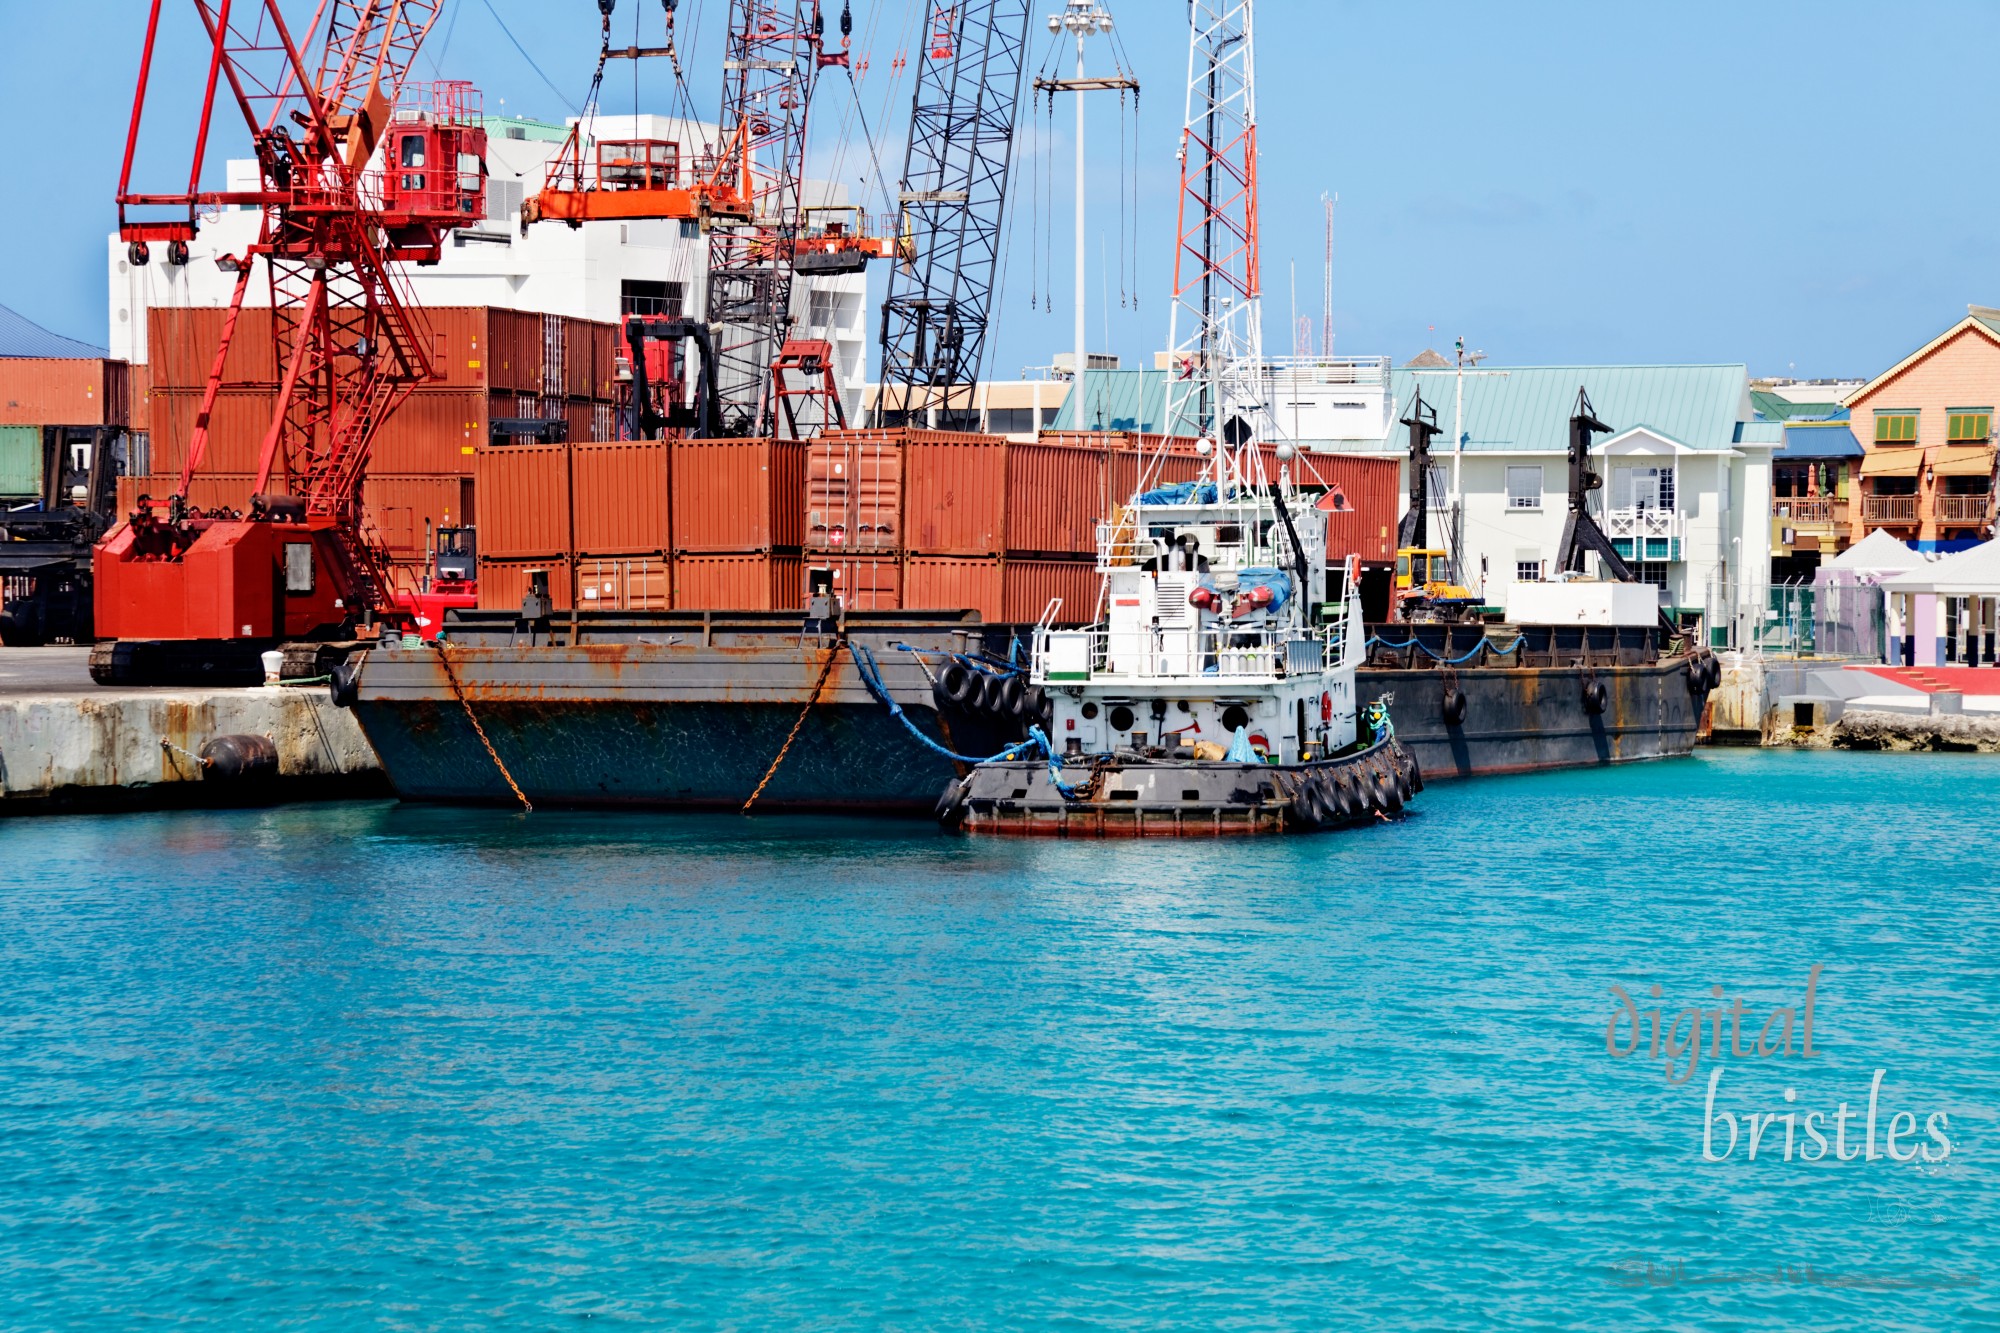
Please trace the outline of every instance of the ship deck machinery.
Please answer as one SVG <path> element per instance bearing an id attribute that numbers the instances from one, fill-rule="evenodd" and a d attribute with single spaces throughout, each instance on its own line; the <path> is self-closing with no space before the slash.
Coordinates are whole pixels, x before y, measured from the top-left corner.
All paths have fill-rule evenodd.
<path id="1" fill-rule="evenodd" d="M 742 808 L 755 792 L 755 809 L 931 815 L 940 789 L 961 770 L 945 752 L 986 756 L 1021 741 L 1043 702 L 1007 664 L 1009 652 L 1024 653 L 1030 627 L 985 626 L 969 613 L 853 612 L 803 624 L 797 612 L 554 612 L 529 606 L 530 613 L 451 611 L 441 645 L 378 648 L 359 655 L 335 674 L 335 700 L 351 707 L 397 793 L 406 800 L 590 807 Z"/>
<path id="2" fill-rule="evenodd" d="M 1041 762 L 1017 758 L 979 764 L 939 799 L 940 822 L 970 833 L 1067 836 L 1173 836 L 1294 832 L 1355 825 L 1398 815 L 1422 784 L 1421 769 L 1398 742 L 1380 707 L 1364 707 L 1356 679 L 1366 638 L 1357 593 L 1311 617 L 1306 603 L 1327 580 L 1323 531 L 1294 527 L 1280 491 L 1253 484 L 1225 496 L 1203 483 L 1143 495 L 1100 530 L 1099 566 L 1106 576 L 1105 615 L 1088 630 L 1037 629 L 1030 678 L 1047 694 L 1051 724 Z"/>

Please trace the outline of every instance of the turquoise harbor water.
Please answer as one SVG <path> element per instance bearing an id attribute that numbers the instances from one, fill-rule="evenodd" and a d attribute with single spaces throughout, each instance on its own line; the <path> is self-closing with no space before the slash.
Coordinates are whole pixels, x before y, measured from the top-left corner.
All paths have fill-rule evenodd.
<path id="1" fill-rule="evenodd" d="M 970 843 L 896 823 L 468 812 L 380 805 L 6 822 L 0 894 L 0 1327 L 643 1327 L 1999 1328 L 2000 917 L 1989 833 L 2000 821 L 2000 764 L 1976 758 L 1715 752 L 1685 762 L 1432 788 L 1417 819 L 1348 836 L 1223 844 Z M 1718 1112 L 1858 1114 L 1879 1069 L 1877 1147 L 1897 1110 L 1913 1114 L 1912 1152 L 1938 1112 L 1950 1155 L 1907 1162 L 1782 1159 L 1782 1121 L 1715 1163 L 1702 1158 L 1707 1080 L 1719 1066 Z M 1709 1054 L 1677 1085 L 1644 1039 L 1627 1059 L 1606 1052 L 1615 985 L 1664 1016 L 1743 998 L 1751 1055 Z M 1777 1007 L 1802 1008 L 1815 962 L 1813 1058 L 1755 1055 L 1755 1028 Z"/>

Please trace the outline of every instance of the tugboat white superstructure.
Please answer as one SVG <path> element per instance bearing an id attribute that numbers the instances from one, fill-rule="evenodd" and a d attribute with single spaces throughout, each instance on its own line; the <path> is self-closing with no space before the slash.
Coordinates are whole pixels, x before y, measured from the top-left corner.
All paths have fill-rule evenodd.
<path id="1" fill-rule="evenodd" d="M 1215 454 L 1205 439 L 1199 447 L 1214 458 L 1204 480 L 1144 492 L 1099 527 L 1098 564 L 1104 582 L 1099 617 L 1090 629 L 1036 631 L 1030 672 L 1050 704 L 1045 756 L 978 764 L 940 797 L 940 821 L 971 832 L 1105 836 L 1183 835 L 1297 831 L 1362 823 L 1399 814 L 1422 782 L 1416 766 L 1395 742 L 1383 708 L 1357 708 L 1356 671 L 1365 656 L 1365 636 L 1354 579 L 1330 577 L 1322 517 L 1282 469 L 1276 485 L 1265 484 L 1255 447 Z"/>

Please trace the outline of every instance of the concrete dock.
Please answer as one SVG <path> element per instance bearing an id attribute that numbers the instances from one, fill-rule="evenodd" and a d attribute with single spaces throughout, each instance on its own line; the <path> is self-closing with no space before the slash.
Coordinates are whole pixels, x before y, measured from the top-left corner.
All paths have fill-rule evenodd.
<path id="1" fill-rule="evenodd" d="M 89 677 L 87 647 L 0 648 L 0 814 L 260 803 L 288 800 L 383 796 L 390 792 L 373 751 L 350 713 L 333 706 L 323 685 L 235 688 L 97 686 Z M 277 779 L 235 785 L 215 779 L 197 757 L 207 742 L 226 735 L 265 736 L 277 747 Z"/>

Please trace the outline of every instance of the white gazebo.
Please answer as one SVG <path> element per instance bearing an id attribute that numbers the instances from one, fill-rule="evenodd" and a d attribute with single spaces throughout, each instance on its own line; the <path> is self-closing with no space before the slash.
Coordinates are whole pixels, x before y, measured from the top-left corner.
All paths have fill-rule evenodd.
<path id="1" fill-rule="evenodd" d="M 1881 580 L 1890 630 L 1891 660 L 1910 666 L 1995 665 L 1996 629 L 2000 629 L 2000 542 L 1987 542 Z"/>

